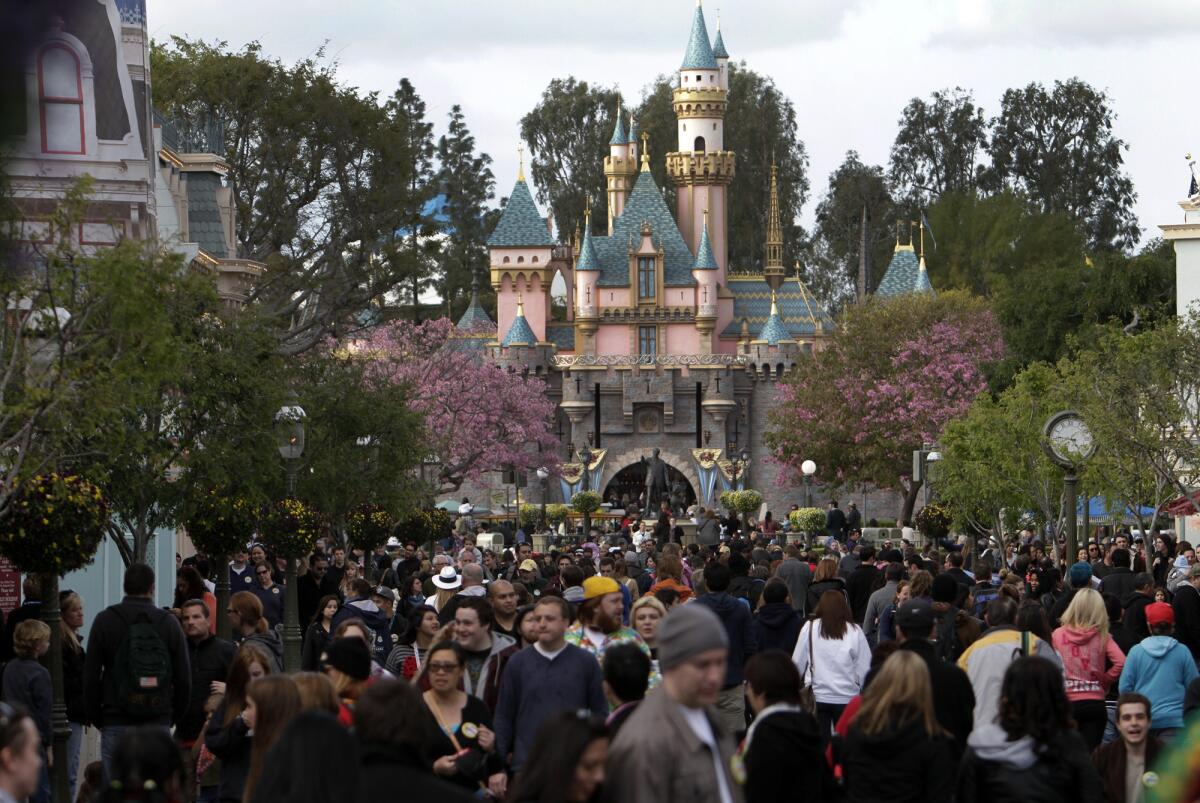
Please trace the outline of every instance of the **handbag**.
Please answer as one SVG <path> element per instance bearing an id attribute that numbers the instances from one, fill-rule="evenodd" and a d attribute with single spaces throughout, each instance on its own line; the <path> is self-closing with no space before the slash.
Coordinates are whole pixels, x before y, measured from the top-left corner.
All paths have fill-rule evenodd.
<path id="1" fill-rule="evenodd" d="M 800 689 L 799 704 L 802 709 L 815 716 L 817 708 L 813 684 L 815 676 L 815 654 L 813 648 L 813 631 L 818 620 L 813 619 L 809 623 L 810 630 L 808 636 L 809 653 L 808 660 L 807 683 Z"/>

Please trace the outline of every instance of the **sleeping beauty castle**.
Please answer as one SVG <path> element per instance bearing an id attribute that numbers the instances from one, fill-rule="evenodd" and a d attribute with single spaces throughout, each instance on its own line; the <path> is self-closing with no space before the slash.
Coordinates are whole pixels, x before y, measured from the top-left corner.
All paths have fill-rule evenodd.
<path id="1" fill-rule="evenodd" d="M 786 276 L 775 172 L 760 198 L 730 198 L 729 189 L 737 168 L 737 154 L 724 147 L 730 57 L 719 27 L 712 41 L 698 3 L 672 97 L 677 121 L 677 147 L 666 155 L 666 169 L 677 199 L 673 216 L 651 174 L 645 134 L 639 136 L 634 120 L 619 112 L 603 162 L 607 188 L 607 219 L 586 215 L 582 230 L 563 243 L 537 207 L 521 170 L 489 243 L 490 281 L 498 296 L 495 324 L 474 298 L 458 326 L 464 342 L 498 364 L 545 378 L 557 408 L 557 427 L 567 453 L 547 457 L 547 465 L 563 462 L 562 474 L 545 491 L 547 502 L 565 501 L 584 487 L 599 491 L 614 508 L 643 506 L 647 456 L 659 448 L 677 502 L 714 506 L 723 490 L 742 487 L 760 489 L 776 516 L 784 515 L 796 495 L 775 485 L 777 470 L 761 437 L 778 382 L 796 362 L 822 346 L 834 323 L 797 276 Z M 746 273 L 729 264 L 729 204 L 765 204 L 769 228 L 761 272 Z M 565 314 L 552 321 L 551 285 L 558 276 L 568 289 Z M 532 481 L 523 495 L 537 503 L 541 492 Z"/>

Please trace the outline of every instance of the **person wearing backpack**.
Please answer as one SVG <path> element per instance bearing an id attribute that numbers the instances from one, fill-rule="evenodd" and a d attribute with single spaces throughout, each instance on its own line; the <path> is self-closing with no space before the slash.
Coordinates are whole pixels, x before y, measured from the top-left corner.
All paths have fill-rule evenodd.
<path id="1" fill-rule="evenodd" d="M 148 565 L 135 563 L 126 570 L 123 586 L 125 595 L 121 602 L 110 606 L 97 615 L 92 625 L 84 672 L 84 694 L 89 722 L 101 730 L 101 758 L 107 783 L 113 754 L 122 733 L 130 727 L 159 726 L 166 729 L 185 715 L 189 704 L 190 674 L 187 641 L 177 617 L 154 605 L 155 575 Z"/>

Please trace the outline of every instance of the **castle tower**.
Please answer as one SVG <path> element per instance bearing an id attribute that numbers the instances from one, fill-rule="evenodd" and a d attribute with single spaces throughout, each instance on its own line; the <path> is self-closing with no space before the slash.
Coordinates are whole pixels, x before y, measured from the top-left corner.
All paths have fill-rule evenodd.
<path id="1" fill-rule="evenodd" d="M 783 282 L 785 274 L 782 249 L 783 243 L 777 183 L 777 169 L 773 158 L 772 163 L 769 195 L 768 226 L 766 240 L 766 250 L 764 262 L 764 277 L 773 292 L 778 291 Z"/>
<path id="2" fill-rule="evenodd" d="M 636 135 L 633 131 L 626 129 L 619 97 L 618 98 L 615 127 L 610 142 L 610 154 L 604 160 L 604 171 L 607 186 L 608 234 L 612 235 L 614 218 L 619 217 L 623 210 L 638 171 Z M 632 116 L 630 116 L 630 129 L 634 128 Z"/>
<path id="3" fill-rule="evenodd" d="M 717 14 L 717 31 L 715 39 L 713 43 L 713 53 L 718 65 L 719 73 L 719 78 L 718 82 L 721 89 L 728 91 L 728 67 L 729 55 L 726 50 L 721 31 L 720 14 L 719 8 Z"/>
<path id="4" fill-rule="evenodd" d="M 696 314 L 695 321 L 701 353 L 712 353 L 712 335 L 716 322 L 718 311 L 717 303 L 718 295 L 717 275 L 719 267 L 712 249 L 707 220 L 707 210 L 704 210 L 704 220 L 700 242 L 692 268 L 692 275 L 696 282 Z"/>
<path id="5" fill-rule="evenodd" d="M 723 150 L 723 129 L 728 90 L 723 86 L 726 74 L 709 41 L 702 8 L 698 0 L 693 18 L 689 41 L 679 73 L 679 83 L 673 94 L 673 105 L 677 117 L 678 151 L 666 154 L 667 174 L 676 186 L 678 227 L 693 253 L 698 251 L 704 226 L 703 211 L 708 209 L 711 245 L 719 266 L 718 282 L 723 280 L 727 267 L 727 188 L 734 174 L 735 164 L 734 153 Z M 728 58 L 722 41 L 720 50 L 724 63 Z"/>
<path id="6" fill-rule="evenodd" d="M 575 262 L 575 290 L 576 330 L 580 339 L 576 346 L 578 354 L 595 355 L 595 337 L 598 327 L 598 282 L 601 271 L 600 261 L 593 241 L 590 220 L 590 202 L 585 208 L 585 222 L 582 242 Z"/>

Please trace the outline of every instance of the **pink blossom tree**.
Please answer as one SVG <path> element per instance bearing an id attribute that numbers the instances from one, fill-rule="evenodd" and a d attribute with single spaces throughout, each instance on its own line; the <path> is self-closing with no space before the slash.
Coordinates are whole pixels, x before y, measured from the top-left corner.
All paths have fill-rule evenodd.
<path id="1" fill-rule="evenodd" d="M 439 469 L 435 484 L 439 493 L 456 492 L 465 482 L 508 464 L 520 470 L 532 469 L 545 462 L 538 449 L 556 454 L 560 444 L 551 429 L 555 405 L 546 395 L 546 385 L 541 378 L 515 373 L 487 362 L 478 351 L 469 350 L 457 337 L 452 323 L 444 318 L 416 324 L 402 320 L 377 328 L 360 348 L 381 375 L 409 386 L 412 408 L 424 416 L 428 452 L 437 457 Z"/>
<path id="2" fill-rule="evenodd" d="M 818 466 L 818 479 L 833 488 L 866 484 L 898 490 L 905 495 L 900 520 L 910 520 L 920 486 L 911 476 L 912 452 L 927 442 L 935 442 L 946 422 L 965 415 L 977 395 L 988 387 L 984 368 L 1005 355 L 998 322 L 982 300 L 960 292 L 947 292 L 935 297 L 923 294 L 876 300 L 849 308 L 823 350 L 800 362 L 780 386 L 766 437 L 776 460 L 787 469 L 781 475 L 784 481 L 796 481 L 802 461 L 812 458 Z"/>

